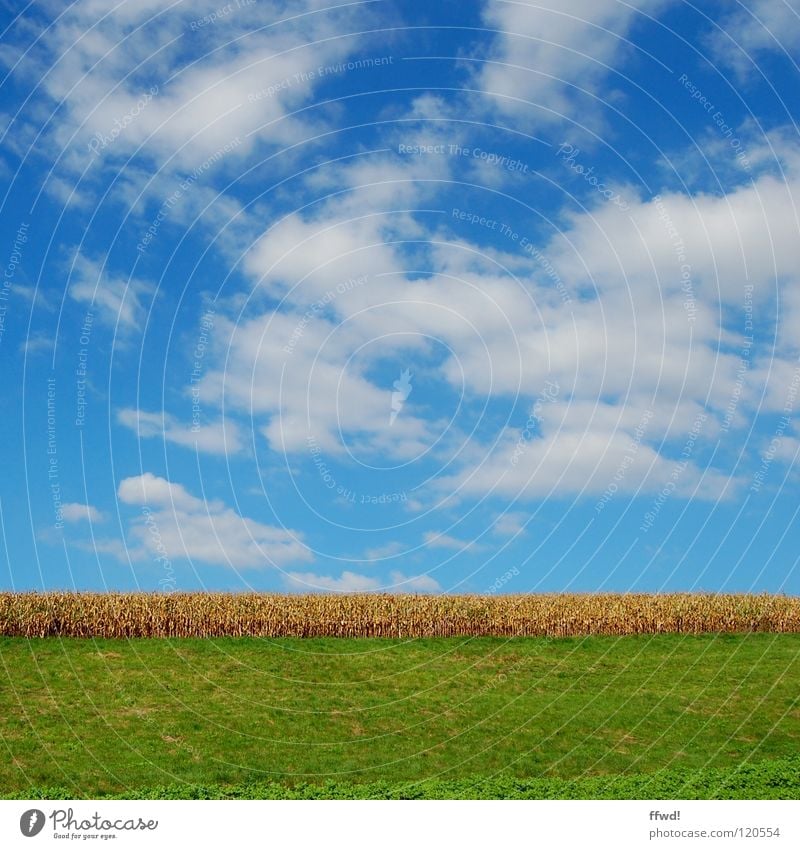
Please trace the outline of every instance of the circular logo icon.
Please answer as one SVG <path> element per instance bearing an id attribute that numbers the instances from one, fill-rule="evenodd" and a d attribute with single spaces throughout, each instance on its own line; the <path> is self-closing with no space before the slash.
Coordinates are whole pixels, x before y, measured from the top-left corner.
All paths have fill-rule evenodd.
<path id="1" fill-rule="evenodd" d="M 41 810 L 35 809 L 31 809 L 22 814 L 20 821 L 20 829 L 23 835 L 30 837 L 38 835 L 44 827 L 45 821 L 45 815 Z"/>

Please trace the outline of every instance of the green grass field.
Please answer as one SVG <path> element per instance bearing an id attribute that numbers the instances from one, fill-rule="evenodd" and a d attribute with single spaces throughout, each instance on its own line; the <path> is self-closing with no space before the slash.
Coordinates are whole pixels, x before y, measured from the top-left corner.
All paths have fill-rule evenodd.
<path id="1" fill-rule="evenodd" d="M 800 635 L 752 635 L 544 639 L 449 638 L 410 641 L 365 639 L 181 639 L 125 640 L 0 639 L 0 742 L 0 795 L 7 797 L 312 796 L 601 797 L 798 797 L 800 780 Z"/>

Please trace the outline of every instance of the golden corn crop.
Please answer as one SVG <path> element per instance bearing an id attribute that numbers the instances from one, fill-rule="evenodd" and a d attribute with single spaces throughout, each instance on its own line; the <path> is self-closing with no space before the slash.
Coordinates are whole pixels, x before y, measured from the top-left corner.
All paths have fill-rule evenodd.
<path id="1" fill-rule="evenodd" d="M 478 595 L 424 596 L 377 594 L 328 595 L 233 594 L 219 593 L 0 593 L 0 636 L 45 637 L 204 637 L 227 636 L 285 637 L 349 637 L 542 636 L 623 635 L 669 633 L 693 634 L 762 631 L 779 633 L 800 632 L 800 598 L 768 595 L 670 594 L 565 594 L 482 596 Z"/>

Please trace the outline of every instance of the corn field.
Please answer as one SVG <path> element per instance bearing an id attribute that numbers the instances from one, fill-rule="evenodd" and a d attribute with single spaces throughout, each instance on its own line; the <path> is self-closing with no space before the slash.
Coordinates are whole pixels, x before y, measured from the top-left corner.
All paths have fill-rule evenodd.
<path id="1" fill-rule="evenodd" d="M 363 594 L 343 595 L 307 595 L 192 593 L 157 594 L 137 593 L 0 593 L 0 636 L 31 637 L 208 637 L 231 636 L 278 637 L 351 637 L 542 636 L 623 635 L 667 633 L 800 632 L 800 598 L 769 595 L 667 594 L 571 594 L 485 596 L 474 595 L 428 596 Z"/>

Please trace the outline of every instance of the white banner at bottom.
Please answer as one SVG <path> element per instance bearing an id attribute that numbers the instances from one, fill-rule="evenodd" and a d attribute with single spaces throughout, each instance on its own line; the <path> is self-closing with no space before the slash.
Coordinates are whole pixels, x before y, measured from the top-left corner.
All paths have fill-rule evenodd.
<path id="1" fill-rule="evenodd" d="M 0 847 L 88 843 L 122 847 L 242 847 L 309 847 L 329 849 L 398 849 L 457 846 L 461 849 L 486 849 L 490 847 L 544 847 L 638 849 L 642 847 L 771 847 L 785 849 L 800 847 L 800 802 L 792 801 L 330 801 L 0 801 Z"/>

